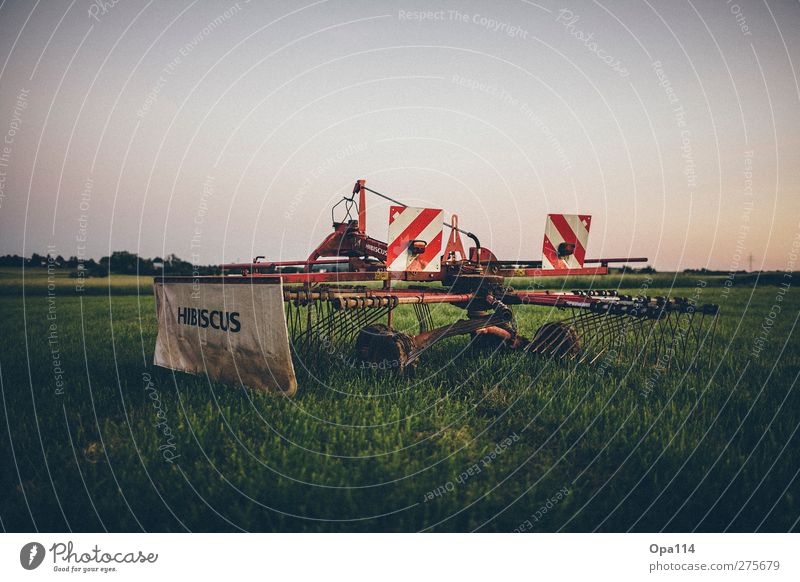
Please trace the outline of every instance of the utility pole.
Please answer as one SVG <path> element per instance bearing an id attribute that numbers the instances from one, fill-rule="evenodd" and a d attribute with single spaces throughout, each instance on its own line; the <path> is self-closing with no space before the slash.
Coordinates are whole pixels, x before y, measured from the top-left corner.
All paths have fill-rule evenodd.
<path id="1" fill-rule="evenodd" d="M 749 271 L 752 272 L 753 270 L 753 257 L 752 252 L 749 256 Z"/>

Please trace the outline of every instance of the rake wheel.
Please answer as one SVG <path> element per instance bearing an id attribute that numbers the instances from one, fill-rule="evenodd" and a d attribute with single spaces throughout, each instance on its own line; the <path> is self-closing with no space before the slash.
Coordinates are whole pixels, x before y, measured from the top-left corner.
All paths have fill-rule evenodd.
<path id="1" fill-rule="evenodd" d="M 394 371 L 402 375 L 412 375 L 418 359 L 409 360 L 414 348 L 412 337 L 402 332 L 396 332 L 383 324 L 372 324 L 365 327 L 359 332 L 355 344 L 356 355 L 366 369 Z"/>
<path id="2" fill-rule="evenodd" d="M 574 327 L 562 322 L 550 322 L 541 326 L 537 331 L 527 350 L 531 352 L 560 357 L 568 355 L 577 354 L 581 348 L 580 339 L 578 334 Z"/>

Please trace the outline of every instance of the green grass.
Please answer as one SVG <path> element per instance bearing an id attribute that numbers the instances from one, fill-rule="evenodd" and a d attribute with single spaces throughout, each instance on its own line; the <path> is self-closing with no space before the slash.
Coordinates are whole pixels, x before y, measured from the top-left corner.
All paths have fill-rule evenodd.
<path id="1" fill-rule="evenodd" d="M 50 272 L 45 268 L 27 268 L 23 271 L 13 267 L 0 267 L 0 296 L 24 296 L 47 295 L 49 283 L 59 295 L 144 295 L 152 294 L 153 275 L 131 275 L 113 274 L 103 277 L 86 277 L 82 279 L 70 277 L 70 269 L 56 269 Z M 594 277 L 548 278 L 535 285 L 533 279 L 526 278 L 514 279 L 514 284 L 517 288 L 540 287 L 545 284 L 547 288 L 560 289 L 588 288 L 593 286 L 603 288 L 638 289 L 648 280 L 653 288 L 694 287 L 699 277 L 683 273 L 660 273 L 653 275 L 631 273 L 625 274 L 613 271 L 610 275 Z M 737 275 L 738 285 L 768 284 L 782 281 L 782 274 L 769 273 L 758 276 L 758 282 L 755 274 Z M 706 275 L 702 277 L 710 286 L 721 286 L 727 277 L 722 275 Z M 75 291 L 78 284 L 83 286 L 82 292 Z"/>
<path id="2" fill-rule="evenodd" d="M 784 295 L 760 356 L 750 352 L 780 288 L 739 283 L 728 294 L 717 279 L 705 289 L 703 300 L 722 304 L 715 365 L 687 375 L 674 371 L 661 376 L 653 393 L 641 395 L 652 369 L 616 364 L 600 375 L 597 366 L 560 364 L 517 352 L 491 355 L 464 352 L 468 340 L 459 337 L 435 346 L 424 358 L 413 381 L 335 366 L 316 379 L 301 371 L 299 396 L 289 401 L 151 366 L 156 330 L 153 296 L 136 294 L 136 280 L 97 281 L 100 296 L 77 296 L 68 284 L 57 288 L 54 303 L 31 281 L 42 273 L 27 273 L 24 301 L 19 276 L 0 272 L 0 311 L 4 320 L 0 358 L 4 425 L 1 432 L 0 519 L 5 530 L 80 531 L 221 531 L 234 530 L 297 531 L 514 530 L 527 520 L 532 531 L 655 531 L 788 530 L 796 527 L 800 508 L 797 374 L 800 356 L 794 328 L 800 303 L 794 288 Z M 695 280 L 681 274 L 677 289 L 668 289 L 672 276 L 658 275 L 649 294 L 692 295 Z M 548 314 L 544 309 L 516 308 L 521 329 L 529 335 Z M 49 325 L 55 321 L 64 392 L 56 390 Z M 459 313 L 450 307 L 435 312 L 438 321 L 449 321 Z M 627 276 L 622 285 L 635 288 L 642 280 Z M 619 282 L 611 277 L 594 283 L 612 288 Z M 399 312 L 398 324 L 409 323 L 412 314 Z M 164 449 L 179 456 L 167 463 Z M 171 441 L 163 433 L 165 425 L 175 435 Z M 57 319 L 47 320 L 53 304 Z M 496 449 L 510 435 L 512 443 Z"/>
<path id="3" fill-rule="evenodd" d="M 76 286 L 82 285 L 84 295 L 107 295 L 111 293 L 116 295 L 141 293 L 146 294 L 152 294 L 152 276 L 123 275 L 115 274 L 104 277 L 93 277 L 87 276 L 81 279 L 70 277 L 70 269 L 55 269 L 50 272 L 45 268 L 26 268 L 23 275 L 22 269 L 10 267 L 0 267 L 0 295 L 20 297 L 23 293 L 27 296 L 48 294 L 48 284 L 53 288 L 58 295 L 76 295 Z"/>

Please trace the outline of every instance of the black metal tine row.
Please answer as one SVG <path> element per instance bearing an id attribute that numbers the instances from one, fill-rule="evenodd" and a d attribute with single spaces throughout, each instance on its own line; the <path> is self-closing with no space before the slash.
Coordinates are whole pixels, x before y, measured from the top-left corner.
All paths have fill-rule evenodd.
<path id="1" fill-rule="evenodd" d="M 344 353 L 357 336 L 361 329 L 386 317 L 389 308 L 355 309 L 338 309 L 328 301 L 309 301 L 302 305 L 289 300 L 286 304 L 286 321 L 292 347 L 296 353 L 306 356 L 340 352 Z"/>
<path id="2" fill-rule="evenodd" d="M 414 304 L 415 314 L 419 324 L 419 332 L 422 333 L 432 330 L 434 327 L 430 306 L 429 304 Z"/>
<path id="3" fill-rule="evenodd" d="M 719 312 L 717 306 L 709 305 L 696 306 L 688 300 L 660 298 L 614 296 L 607 301 L 593 303 L 588 307 L 571 306 L 560 309 L 569 310 L 569 317 L 560 321 L 570 332 L 563 328 L 543 326 L 535 338 L 525 349 L 530 352 L 582 363 L 595 363 L 602 358 L 607 362 L 625 362 L 665 369 L 674 366 L 684 369 L 698 364 L 702 350 L 706 348 L 711 362 Z M 390 307 L 363 309 L 341 309 L 329 301 L 286 302 L 286 322 L 293 348 L 299 354 L 344 353 L 355 340 L 361 329 L 386 317 Z M 429 304 L 415 304 L 414 309 L 421 333 L 435 329 Z"/>
<path id="4" fill-rule="evenodd" d="M 708 349 L 710 363 L 713 357 L 713 346 L 719 310 L 706 306 L 694 309 L 691 304 L 682 301 L 666 300 L 654 304 L 651 300 L 646 307 L 642 304 L 638 310 L 629 306 L 623 309 L 597 309 L 571 308 L 570 316 L 562 322 L 573 328 L 579 338 L 580 350 L 563 350 L 565 342 L 574 340 L 555 330 L 546 331 L 547 337 L 537 337 L 535 344 L 529 351 L 584 363 L 593 363 L 605 356 L 605 360 L 634 362 L 646 366 L 652 365 L 661 368 L 676 366 L 683 369 L 696 365 L 704 346 Z"/>

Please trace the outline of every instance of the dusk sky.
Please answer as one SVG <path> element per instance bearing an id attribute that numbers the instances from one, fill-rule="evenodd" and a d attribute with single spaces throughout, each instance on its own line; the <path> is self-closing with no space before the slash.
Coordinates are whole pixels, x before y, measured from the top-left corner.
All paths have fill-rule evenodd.
<path id="1" fill-rule="evenodd" d="M 800 5 L 797 1 L 491 2 L 249 2 L 66 0 L 53 2 L 2 2 L 0 15 L 0 254 L 54 253 L 98 258 L 120 249 L 150 257 L 174 254 L 204 264 L 253 258 L 303 259 L 330 230 L 330 207 L 364 177 L 368 186 L 417 206 L 444 208 L 501 258 L 539 259 L 547 212 L 593 214 L 589 256 L 647 256 L 660 271 L 689 268 L 746 269 L 752 253 L 754 269 L 787 269 L 800 236 Z M 368 234 L 385 240 L 388 220 L 387 204 L 370 199 Z"/>

